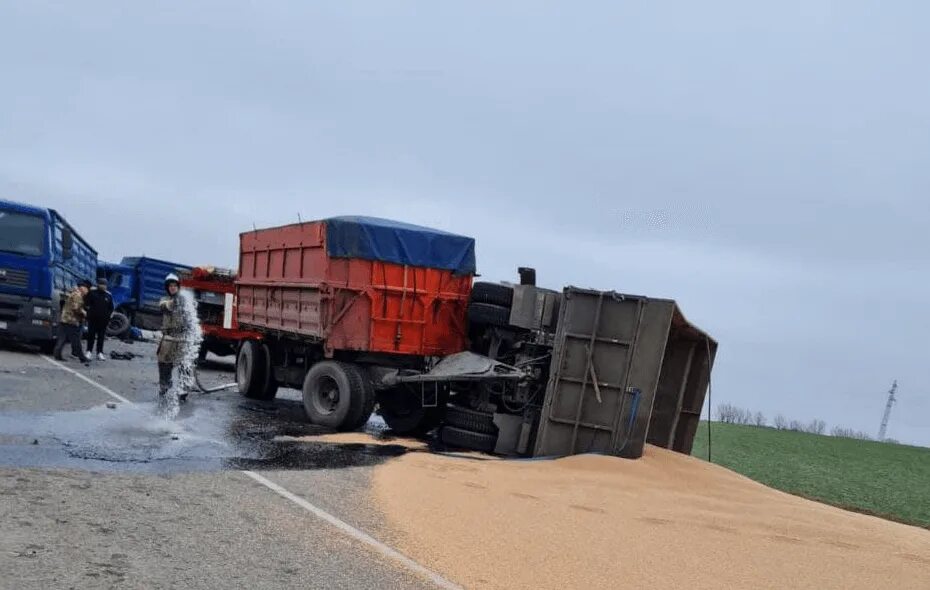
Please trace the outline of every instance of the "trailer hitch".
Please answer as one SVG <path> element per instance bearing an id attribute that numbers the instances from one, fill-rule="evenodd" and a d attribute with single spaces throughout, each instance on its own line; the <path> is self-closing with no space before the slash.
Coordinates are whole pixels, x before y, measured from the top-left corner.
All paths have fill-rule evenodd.
<path id="1" fill-rule="evenodd" d="M 434 366 L 432 370 L 426 373 L 404 374 L 399 373 L 386 375 L 383 379 L 384 386 L 391 386 L 403 383 L 430 383 L 476 381 L 523 380 L 531 378 L 531 374 L 520 368 L 505 364 L 484 356 L 469 352 L 461 352 L 446 357 Z"/>

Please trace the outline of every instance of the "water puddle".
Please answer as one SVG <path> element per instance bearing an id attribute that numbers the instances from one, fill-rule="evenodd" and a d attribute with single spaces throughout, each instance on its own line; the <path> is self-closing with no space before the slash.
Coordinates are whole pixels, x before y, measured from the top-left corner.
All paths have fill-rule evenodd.
<path id="1" fill-rule="evenodd" d="M 386 425 L 376 416 L 367 425 L 368 434 L 379 439 L 377 445 L 356 441 L 315 441 L 313 437 L 334 432 L 307 423 L 299 393 L 288 390 L 280 392 L 278 398 L 270 402 L 247 400 L 232 390 L 206 394 L 197 393 L 195 370 L 201 339 L 195 303 L 189 291 L 182 290 L 178 299 L 189 333 L 199 335 L 183 341 L 178 356 L 171 387 L 161 398 L 154 383 L 150 402 L 131 404 L 108 404 L 86 410 L 43 413 L 7 412 L 0 414 L 0 466 L 164 473 L 234 469 L 277 470 L 335 469 L 375 465 L 408 452 L 425 451 L 402 444 L 391 444 Z M 180 403 L 179 395 L 189 391 L 186 403 Z"/>
<path id="2" fill-rule="evenodd" d="M 118 471 L 163 473 L 236 469 L 312 470 L 372 466 L 412 451 L 401 444 L 342 444 L 312 441 L 306 438 L 333 432 L 307 423 L 300 402 L 284 399 L 269 403 L 243 401 L 236 393 L 222 396 L 198 396 L 179 406 L 171 418 L 165 418 L 164 405 L 153 402 L 118 406 L 114 409 L 102 406 L 87 410 L 49 413 L 5 413 L 0 416 L 0 465 L 36 468 L 70 468 L 95 471 Z M 380 419 L 374 418 L 367 427 L 370 435 L 377 437 L 390 436 Z"/>

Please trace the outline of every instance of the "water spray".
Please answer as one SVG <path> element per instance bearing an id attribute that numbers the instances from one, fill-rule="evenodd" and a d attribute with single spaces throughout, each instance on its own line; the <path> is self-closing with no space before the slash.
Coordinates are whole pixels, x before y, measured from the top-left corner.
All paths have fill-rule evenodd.
<path id="1" fill-rule="evenodd" d="M 166 418 L 170 420 L 176 417 L 180 410 L 180 396 L 189 394 L 195 387 L 199 388 L 196 375 L 196 364 L 203 337 L 197 310 L 197 305 L 192 292 L 188 289 L 182 288 L 177 297 L 177 302 L 181 307 L 185 327 L 184 338 L 181 342 L 181 349 L 180 360 L 176 365 L 178 376 L 165 396 L 166 406 Z"/>
<path id="2" fill-rule="evenodd" d="M 180 391 L 186 393 L 192 391 L 196 385 L 196 365 L 201 345 L 203 341 L 203 336 L 198 313 L 197 304 L 192 291 L 188 289 L 181 289 L 178 300 L 181 302 L 186 328 L 185 338 L 182 349 L 181 362 L 178 367 L 181 378 L 179 380 Z"/>
<path id="3" fill-rule="evenodd" d="M 184 392 L 195 392 L 207 394 L 233 388 L 237 386 L 236 382 L 229 383 L 209 388 L 205 387 L 200 381 L 197 369 L 197 362 L 203 339 L 203 335 L 198 313 L 197 304 L 193 292 L 189 289 L 182 289 L 180 294 L 183 301 L 183 309 L 187 326 L 195 336 L 185 343 L 182 363 L 179 367 L 179 372 L 185 375 L 186 379 L 182 378 L 181 384 Z"/>

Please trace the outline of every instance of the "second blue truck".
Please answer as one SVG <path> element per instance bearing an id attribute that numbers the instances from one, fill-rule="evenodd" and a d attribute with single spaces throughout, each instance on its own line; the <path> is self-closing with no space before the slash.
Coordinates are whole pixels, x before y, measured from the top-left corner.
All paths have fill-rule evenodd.
<path id="1" fill-rule="evenodd" d="M 150 330 L 159 330 L 161 322 L 161 313 L 157 305 L 164 294 L 164 279 L 169 273 L 179 274 L 192 268 L 182 264 L 142 256 L 144 257 L 124 257 L 120 263 L 100 263 L 97 270 L 98 277 L 106 278 L 113 297 L 115 310 L 107 332 L 109 336 L 122 337 L 133 327 Z"/>

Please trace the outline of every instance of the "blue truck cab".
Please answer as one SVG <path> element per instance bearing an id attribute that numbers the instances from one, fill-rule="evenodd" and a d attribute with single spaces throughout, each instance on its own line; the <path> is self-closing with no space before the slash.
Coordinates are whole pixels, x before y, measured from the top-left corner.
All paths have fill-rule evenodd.
<path id="1" fill-rule="evenodd" d="M 115 312 L 108 328 L 108 335 L 119 337 L 124 335 L 133 326 L 141 329 L 156 330 L 160 328 L 161 314 L 158 304 L 164 293 L 164 279 L 170 273 L 179 274 L 190 270 L 190 266 L 143 256 L 141 257 L 124 257 L 120 263 L 102 262 L 98 267 L 98 276 L 106 278 L 114 301 Z"/>
<path id="2" fill-rule="evenodd" d="M 38 345 L 47 352 L 53 347 L 63 302 L 67 294 L 83 279 L 93 280 L 97 264 L 97 252 L 55 210 L 0 199 L 0 339 L 20 341 Z"/>

